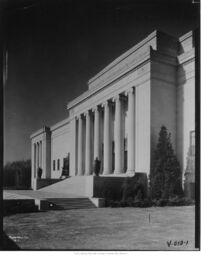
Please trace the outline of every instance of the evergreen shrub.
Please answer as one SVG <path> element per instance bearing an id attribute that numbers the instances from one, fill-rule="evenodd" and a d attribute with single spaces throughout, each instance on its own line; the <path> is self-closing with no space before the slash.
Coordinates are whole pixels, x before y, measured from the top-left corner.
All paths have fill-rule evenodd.
<path id="1" fill-rule="evenodd" d="M 153 160 L 151 165 L 150 180 L 150 191 L 152 199 L 166 199 L 171 198 L 177 196 L 183 196 L 182 185 L 182 175 L 180 167 L 172 146 L 171 141 L 171 134 L 167 132 L 167 128 L 164 126 L 162 126 L 159 134 L 159 138 L 158 143 L 156 149 L 154 153 Z M 165 202 L 161 201 L 162 206 Z"/>

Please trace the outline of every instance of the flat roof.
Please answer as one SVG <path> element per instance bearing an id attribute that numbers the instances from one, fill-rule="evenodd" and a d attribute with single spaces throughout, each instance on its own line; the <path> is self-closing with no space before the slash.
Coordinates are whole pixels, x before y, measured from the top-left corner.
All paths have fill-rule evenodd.
<path id="1" fill-rule="evenodd" d="M 58 122 L 50 127 L 50 130 L 53 131 L 56 129 L 65 125 L 68 123 L 69 123 L 70 118 L 69 117 L 65 119 L 63 119 L 63 120 Z"/>
<path id="2" fill-rule="evenodd" d="M 156 30 L 153 31 L 153 32 L 149 34 L 146 38 L 141 41 L 127 51 L 121 55 L 108 65 L 102 70 L 88 81 L 88 85 L 89 85 L 105 73 L 107 72 L 115 66 L 117 65 L 129 56 L 141 48 L 147 43 L 155 37 L 156 37 L 158 33 L 160 33 L 164 34 L 163 32 Z M 100 88 L 92 87 L 91 88 L 87 90 L 77 97 L 71 101 L 67 103 L 67 110 L 80 102 L 87 97 L 92 95 L 97 92 L 98 89 Z"/>
<path id="3" fill-rule="evenodd" d="M 46 126 L 43 126 L 43 127 L 30 135 L 30 137 L 31 139 L 47 131 L 50 131 L 50 128 Z"/>
<path id="4" fill-rule="evenodd" d="M 155 37 L 159 31 L 155 30 L 144 39 L 138 43 L 121 55 L 113 61 L 98 73 L 93 77 L 90 80 L 89 78 L 88 84 L 90 84 L 99 77 L 108 71 L 113 67 L 119 63 L 124 59 L 126 58 L 131 54 L 136 51 L 144 45 L 149 41 Z"/>

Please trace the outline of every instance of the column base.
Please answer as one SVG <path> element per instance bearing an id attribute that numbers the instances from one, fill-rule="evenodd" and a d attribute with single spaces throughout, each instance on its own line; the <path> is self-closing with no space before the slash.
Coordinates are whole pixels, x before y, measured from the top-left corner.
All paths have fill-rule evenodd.
<path id="1" fill-rule="evenodd" d="M 135 175 L 135 170 L 129 170 L 129 168 L 126 172 L 126 175 L 130 177 L 136 176 Z"/>
<path id="2" fill-rule="evenodd" d="M 108 175 L 112 174 L 112 171 L 103 171 L 102 175 Z"/>
<path id="3" fill-rule="evenodd" d="M 88 176 L 92 175 L 92 172 L 91 171 L 87 171 L 89 172 L 84 172 L 86 173 L 83 175 Z"/>
<path id="4" fill-rule="evenodd" d="M 123 171 L 119 170 L 114 170 L 114 175 L 121 175 L 125 174 Z"/>

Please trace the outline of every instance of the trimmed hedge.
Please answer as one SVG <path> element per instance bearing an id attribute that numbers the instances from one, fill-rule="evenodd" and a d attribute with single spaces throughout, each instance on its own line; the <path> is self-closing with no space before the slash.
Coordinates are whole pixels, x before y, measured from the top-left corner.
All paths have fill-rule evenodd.
<path id="1" fill-rule="evenodd" d="M 25 160 L 27 161 L 16 161 L 11 163 L 7 163 L 4 167 L 3 176 L 3 184 L 4 188 L 13 189 L 29 189 L 31 186 L 31 161 L 29 160 Z"/>
<path id="2" fill-rule="evenodd" d="M 14 214 L 21 213 L 37 212 L 38 210 L 38 206 L 36 206 L 34 200 L 26 199 L 22 199 L 18 200 L 12 199 L 14 200 L 4 200 L 3 205 L 3 216 L 6 216 Z"/>
<path id="3" fill-rule="evenodd" d="M 174 206 L 185 206 L 194 205 L 195 202 L 192 200 L 188 198 L 184 197 L 178 198 L 180 197 L 173 197 L 175 198 L 165 199 L 153 200 L 147 199 L 141 200 L 129 198 L 126 200 L 117 201 L 111 200 L 107 200 L 106 202 L 106 206 L 109 207 L 137 207 L 142 208 L 151 207 L 155 207 Z"/>

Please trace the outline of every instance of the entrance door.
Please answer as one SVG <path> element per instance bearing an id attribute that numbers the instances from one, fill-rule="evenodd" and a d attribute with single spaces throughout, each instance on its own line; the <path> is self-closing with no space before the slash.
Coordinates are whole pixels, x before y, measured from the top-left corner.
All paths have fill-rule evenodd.
<path id="1" fill-rule="evenodd" d="M 124 138 L 124 172 L 128 171 L 127 170 L 127 138 Z"/>
<path id="2" fill-rule="evenodd" d="M 114 150 L 115 146 L 114 141 L 112 141 L 112 169 L 114 172 L 115 164 L 115 148 Z"/>
<path id="3" fill-rule="evenodd" d="M 63 158 L 63 165 L 62 176 L 69 176 L 69 172 L 70 160 L 70 154 L 69 152 L 66 158 Z"/>
<path id="4" fill-rule="evenodd" d="M 124 151 L 124 172 L 128 171 L 127 170 L 127 151 Z"/>

